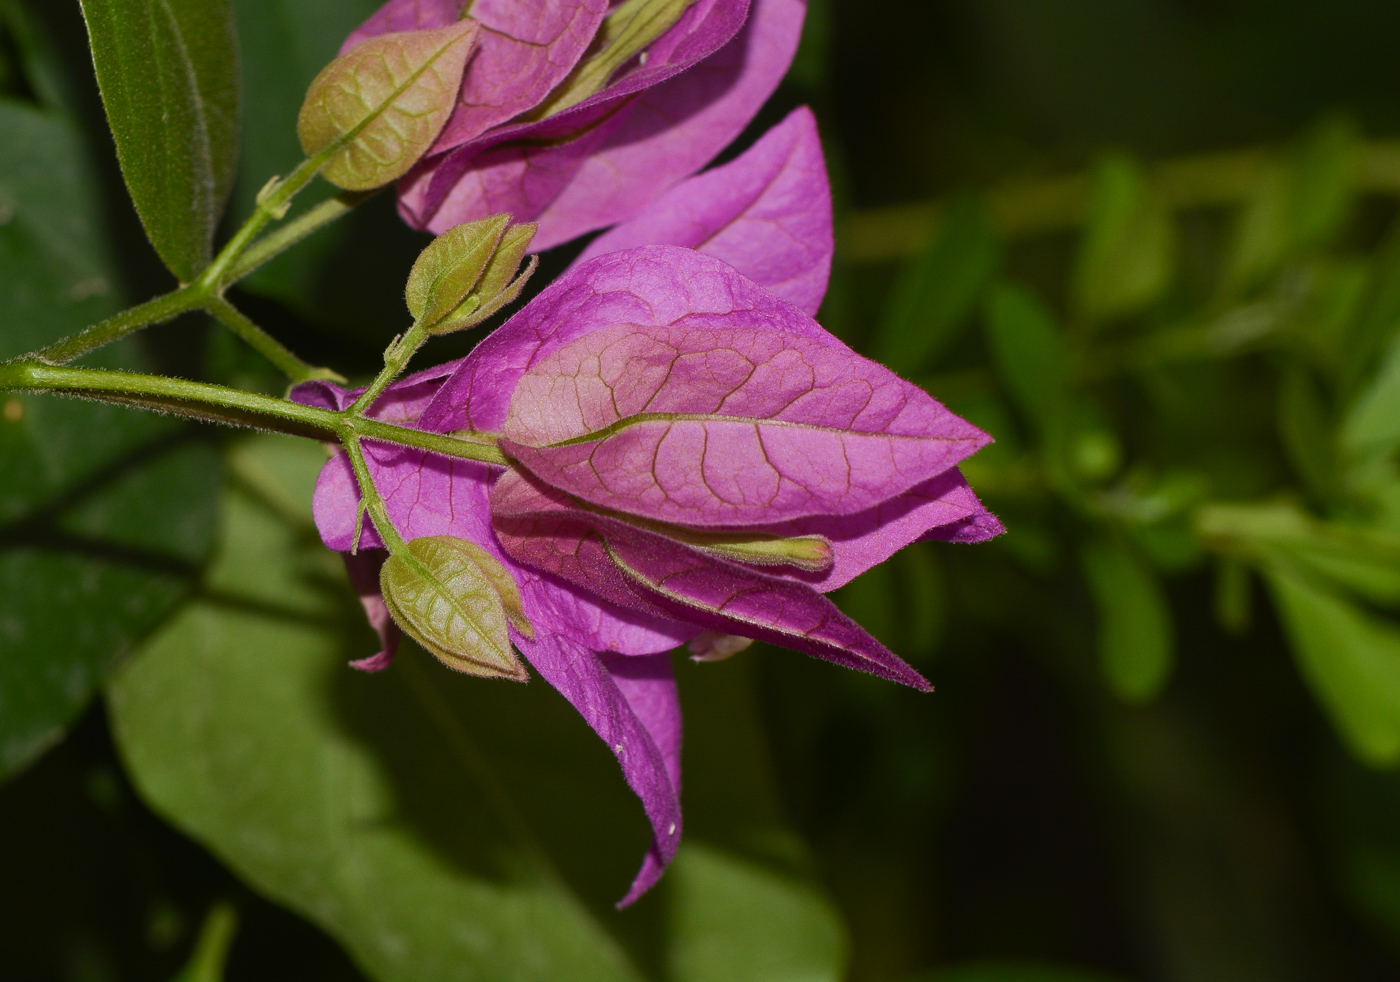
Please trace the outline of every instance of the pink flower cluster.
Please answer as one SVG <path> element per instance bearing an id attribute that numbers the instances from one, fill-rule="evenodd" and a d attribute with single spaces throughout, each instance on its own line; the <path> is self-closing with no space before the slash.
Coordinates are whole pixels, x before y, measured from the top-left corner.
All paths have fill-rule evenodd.
<path id="1" fill-rule="evenodd" d="M 515 578 L 535 637 L 511 636 L 530 666 L 568 698 L 615 754 L 654 829 L 654 841 L 624 905 L 658 880 L 681 838 L 680 711 L 667 651 L 687 643 L 700 658 L 723 657 L 755 638 L 920 688 L 929 684 L 823 596 L 916 540 L 981 541 L 1002 531 L 965 483 L 956 465 L 990 440 L 923 391 L 851 350 L 813 320 L 826 288 L 832 254 L 831 194 L 813 116 L 799 108 L 732 163 L 690 177 L 741 130 L 778 83 L 793 54 L 805 7 L 793 0 L 695 0 L 672 27 L 595 95 L 544 121 L 522 121 L 583 55 L 608 8 L 604 0 L 475 0 L 484 39 L 468 69 L 457 110 L 431 156 L 401 186 L 401 208 L 411 223 L 436 230 L 503 210 L 539 223 L 545 247 L 608 224 L 575 264 L 465 358 L 395 383 L 374 405 L 371 415 L 428 431 L 491 434 L 511 463 L 505 468 L 367 441 L 370 474 L 403 538 L 447 535 L 471 541 L 494 556 Z M 398 636 L 377 591 L 383 544 L 368 525 L 352 557 L 360 493 L 345 456 L 327 463 L 315 495 L 315 517 L 326 545 L 343 552 L 386 649 L 359 667 L 387 667 Z M 457 0 L 393 0 L 351 40 L 406 27 L 436 27 L 457 16 Z M 355 394 L 323 382 L 297 389 L 300 401 L 343 410 Z"/>

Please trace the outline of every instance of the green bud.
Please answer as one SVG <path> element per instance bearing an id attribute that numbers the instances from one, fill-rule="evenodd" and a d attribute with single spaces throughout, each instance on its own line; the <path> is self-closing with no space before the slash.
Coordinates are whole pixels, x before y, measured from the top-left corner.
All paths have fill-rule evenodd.
<path id="1" fill-rule="evenodd" d="M 406 286 L 406 300 L 411 314 L 435 336 L 476 326 L 518 296 L 538 262 L 533 259 L 523 274 L 516 275 L 537 227 L 533 224 L 510 225 L 510 215 L 500 215 L 455 227 L 434 240 L 417 259 Z"/>
<path id="2" fill-rule="evenodd" d="M 518 587 L 506 569 L 493 556 L 471 542 L 447 536 L 417 538 L 408 543 L 406 553 L 393 553 L 381 569 L 381 588 L 387 608 L 400 628 L 451 669 L 473 675 L 528 681 L 528 677 L 511 644 L 507 626 L 513 626 L 523 635 L 532 639 L 535 633 L 524 613 Z"/>
<path id="3" fill-rule="evenodd" d="M 333 184 L 348 190 L 371 190 L 403 176 L 432 146 L 455 106 L 466 62 L 479 34 L 474 21 L 462 21 L 441 29 L 388 34 L 368 40 L 332 61 L 312 82 L 298 119 L 298 135 L 307 156 L 328 155 L 320 174 Z"/>
<path id="4" fill-rule="evenodd" d="M 667 529 L 662 534 L 684 542 L 701 551 L 734 561 L 762 565 L 786 565 L 813 572 L 819 572 L 829 569 L 833 562 L 833 551 L 830 541 L 823 536 L 814 535 L 786 538 L 758 535 L 735 535 L 699 533 L 681 529 Z"/>
<path id="5" fill-rule="evenodd" d="M 694 0 L 627 0 L 607 15 L 594 42 L 595 53 L 581 62 L 570 74 L 528 118 L 543 119 L 568 109 L 603 89 L 615 72 L 673 26 Z"/>

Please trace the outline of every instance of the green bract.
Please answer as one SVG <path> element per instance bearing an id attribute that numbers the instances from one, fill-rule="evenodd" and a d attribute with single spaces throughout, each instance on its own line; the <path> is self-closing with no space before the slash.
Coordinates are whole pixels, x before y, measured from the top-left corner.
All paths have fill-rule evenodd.
<path id="1" fill-rule="evenodd" d="M 312 82 L 298 119 L 298 136 L 307 155 L 327 158 L 321 172 L 326 179 L 347 190 L 367 190 L 387 184 L 406 173 L 431 146 L 445 124 L 455 104 L 466 61 L 476 41 L 478 26 L 470 20 L 436 30 L 396 33 L 373 38 L 334 60 Z"/>
<path id="2" fill-rule="evenodd" d="M 508 214 L 459 225 L 438 237 L 421 253 L 410 274 L 405 291 L 407 306 L 416 321 L 434 335 L 474 327 L 517 296 L 537 265 L 533 261 L 522 276 L 515 276 L 537 226 L 530 224 L 511 226 Z"/>
<path id="3" fill-rule="evenodd" d="M 396 553 L 382 566 L 381 585 L 386 606 L 400 627 L 447 666 L 467 674 L 528 681 L 528 675 L 511 647 L 508 625 L 530 638 L 534 632 L 523 612 L 518 587 L 503 566 L 480 547 L 463 540 L 445 536 L 417 538 L 407 544 L 407 554 Z"/>

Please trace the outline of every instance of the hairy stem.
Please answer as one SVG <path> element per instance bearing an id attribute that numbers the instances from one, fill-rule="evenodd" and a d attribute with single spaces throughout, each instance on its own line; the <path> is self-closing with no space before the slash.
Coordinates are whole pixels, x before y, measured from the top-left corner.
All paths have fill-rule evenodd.
<path id="1" fill-rule="evenodd" d="M 350 413 L 359 414 L 365 412 L 382 393 L 404 369 L 412 357 L 427 339 L 428 335 L 427 330 L 421 323 L 416 323 L 405 335 L 395 340 L 385 352 L 385 367 L 349 409 Z"/>
<path id="2" fill-rule="evenodd" d="M 202 307 L 206 299 L 202 291 L 193 286 L 186 286 L 124 311 L 27 356 L 52 365 L 63 365 L 144 327 L 170 320 L 179 315 Z"/>
<path id="3" fill-rule="evenodd" d="M 390 519 L 386 505 L 373 482 L 359 437 L 352 435 L 345 440 L 343 445 L 352 465 L 365 507 L 386 548 L 392 553 L 402 556 L 409 555 L 407 546 Z"/>
<path id="4" fill-rule="evenodd" d="M 503 466 L 508 462 L 493 440 L 487 437 L 465 438 L 417 430 L 355 416 L 348 412 L 336 412 L 232 388 L 172 378 L 106 370 L 57 367 L 32 360 L 0 365 L 0 391 L 45 391 L 140 407 L 194 419 L 321 439 L 345 440 L 355 436 L 459 458 Z"/>

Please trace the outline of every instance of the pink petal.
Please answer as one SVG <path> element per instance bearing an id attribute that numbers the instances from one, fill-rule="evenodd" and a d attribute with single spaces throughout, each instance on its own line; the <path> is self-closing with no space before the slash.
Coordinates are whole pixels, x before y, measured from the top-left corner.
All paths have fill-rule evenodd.
<path id="1" fill-rule="evenodd" d="M 546 208 L 573 182 L 590 154 L 608 146 L 621 146 L 616 139 L 606 143 L 640 108 L 645 98 L 633 98 L 704 61 L 734 39 L 748 15 L 749 0 L 701 0 L 689 7 L 676 24 L 649 47 L 644 58 L 601 91 L 566 111 L 542 120 L 502 126 L 450 152 L 424 161 L 400 183 L 400 212 L 409 223 L 436 233 L 470 220 L 505 211 L 522 220 L 545 220 L 535 244 L 544 249 L 565 240 L 550 228 Z M 669 161 L 664 182 L 648 193 L 646 201 L 704 163 L 741 131 L 768 93 L 754 101 L 727 94 L 733 74 L 684 88 L 665 98 L 675 111 L 699 116 L 692 142 L 719 140 L 681 170 L 675 170 L 687 157 L 674 146 L 661 146 Z M 712 112 L 699 112 L 705 92 L 724 103 Z M 654 114 L 644 107 L 642 115 L 653 117 L 645 132 L 630 128 L 630 140 L 642 139 L 655 124 Z M 610 217 L 603 225 L 631 216 L 632 210 Z"/>
<path id="2" fill-rule="evenodd" d="M 595 239 L 581 255 L 579 262 L 612 252 L 653 244 L 684 246 L 721 259 L 767 289 L 810 314 L 815 314 L 825 294 L 833 253 L 832 206 L 826 168 L 814 117 L 808 108 L 798 108 L 737 160 L 681 182 L 652 203 L 643 213 Z"/>
<path id="3" fill-rule="evenodd" d="M 654 885 L 674 856 L 681 837 L 680 772 L 681 713 L 668 656 L 630 657 L 600 655 L 562 637 L 539 633 L 536 640 L 517 639 L 517 645 L 531 665 L 578 710 L 618 760 L 628 784 L 641 799 L 655 838 L 633 883 L 618 907 L 628 906 Z"/>
<path id="4" fill-rule="evenodd" d="M 791 537 L 816 534 L 825 536 L 832 544 L 834 561 L 830 569 L 817 573 L 794 572 L 789 575 L 824 593 L 835 590 L 915 541 L 934 540 L 965 542 L 983 541 L 1004 531 L 998 521 L 984 508 L 957 469 L 953 468 L 867 511 L 847 516 L 815 516 L 765 527 L 764 532 Z"/>
<path id="5" fill-rule="evenodd" d="M 639 529 L 609 516 L 577 509 L 559 491 L 540 485 L 513 471 L 501 477 L 492 496 L 493 520 L 503 549 L 512 557 L 623 605 L 630 602 L 640 611 L 666 614 L 711 630 L 766 641 L 922 689 L 931 688 L 923 678 L 808 585 L 706 555 L 660 535 Z"/>
<path id="6" fill-rule="evenodd" d="M 422 416 L 424 428 L 448 431 L 468 428 L 497 433 L 504 425 L 512 393 L 530 365 L 564 345 L 593 332 L 619 324 L 711 327 L 741 324 L 813 339 L 849 352 L 842 343 L 796 307 L 770 293 L 722 261 L 688 249 L 663 244 L 601 256 L 568 270 L 464 359 Z"/>
<path id="7" fill-rule="evenodd" d="M 355 556 L 346 553 L 343 557 L 349 579 L 365 610 L 368 620 L 380 638 L 381 650 L 373 656 L 350 662 L 351 666 L 363 671 L 376 672 L 386 669 L 392 664 L 402 633 L 390 614 L 381 594 L 379 578 L 380 569 L 389 556 L 385 550 L 361 550 Z"/>
<path id="8" fill-rule="evenodd" d="M 777 88 L 796 53 L 806 11 L 806 0 L 754 0 L 747 25 L 734 41 L 688 71 L 642 94 L 633 104 L 624 120 L 586 161 L 539 218 L 541 248 L 642 214 L 651 202 L 682 179 L 700 169 L 741 133 Z"/>
<path id="9" fill-rule="evenodd" d="M 546 482 L 601 507 L 685 525 L 756 525 L 813 515 L 847 515 L 865 511 L 945 471 L 990 441 L 987 436 L 882 366 L 822 340 L 764 328 L 618 325 L 594 332 L 536 360 L 517 385 L 505 425 L 501 449 Z"/>
<path id="10" fill-rule="evenodd" d="M 476 50 L 464 76 L 458 105 L 433 147 L 434 154 L 450 150 L 481 135 L 485 131 L 537 106 L 570 72 L 594 38 L 608 8 L 607 0 L 538 0 L 527 4 L 514 0 L 475 0 L 468 13 L 481 25 Z M 398 31 L 439 28 L 458 21 L 464 0 L 390 0 L 346 40 L 342 53 L 373 36 Z"/>

